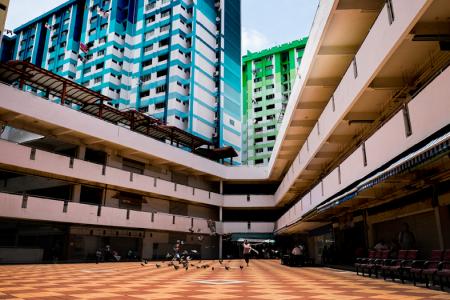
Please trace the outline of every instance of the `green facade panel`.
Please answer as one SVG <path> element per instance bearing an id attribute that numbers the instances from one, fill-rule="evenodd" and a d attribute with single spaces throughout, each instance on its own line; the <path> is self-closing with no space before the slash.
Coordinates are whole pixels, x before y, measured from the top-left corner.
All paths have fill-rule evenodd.
<path id="1" fill-rule="evenodd" d="M 300 64 L 308 38 L 304 38 L 295 41 L 254 53 L 248 52 L 242 59 L 243 108 L 242 163 L 249 165 L 264 165 L 268 163 L 288 100 L 290 95 L 291 89 L 297 75 L 297 70 Z"/>

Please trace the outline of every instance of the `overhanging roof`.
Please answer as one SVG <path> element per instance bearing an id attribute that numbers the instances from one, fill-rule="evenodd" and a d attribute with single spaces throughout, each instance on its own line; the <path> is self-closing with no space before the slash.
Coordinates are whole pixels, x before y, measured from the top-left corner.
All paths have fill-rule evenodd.
<path id="1" fill-rule="evenodd" d="M 120 110 L 106 104 L 113 99 L 85 87 L 73 81 L 36 66 L 28 62 L 20 61 L 10 61 L 9 63 L 0 63 L 0 81 L 4 82 L 11 85 L 18 85 L 20 89 L 25 86 L 41 91 L 49 96 L 53 96 L 57 99 L 64 99 L 61 104 L 75 106 L 79 111 L 96 117 L 113 124 L 126 127 L 133 131 L 140 133 L 163 142 L 168 142 L 172 145 L 187 148 L 201 156 L 214 160 L 218 160 L 237 156 L 236 151 L 232 147 L 228 147 L 212 149 L 215 144 L 176 127 L 164 124 L 160 120 L 147 115 L 133 109 Z M 210 149 L 199 148 L 201 147 L 206 147 Z"/>

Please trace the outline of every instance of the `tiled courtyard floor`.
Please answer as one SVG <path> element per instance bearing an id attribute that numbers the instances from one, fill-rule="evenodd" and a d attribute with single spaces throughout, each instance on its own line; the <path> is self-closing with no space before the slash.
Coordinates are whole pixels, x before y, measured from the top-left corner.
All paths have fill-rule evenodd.
<path id="1" fill-rule="evenodd" d="M 355 273 L 321 268 L 291 268 L 279 265 L 279 261 L 269 260 L 252 260 L 249 268 L 239 269 L 240 261 L 225 261 L 224 265 L 232 267 L 228 271 L 216 261 L 200 263 L 214 265 L 214 270 L 192 267 L 188 270 L 181 269 L 177 270 L 164 264 L 158 269 L 153 261 L 143 267 L 138 263 L 69 264 L 0 266 L 0 299 L 272 299 L 276 300 L 289 299 L 343 299 L 347 300 L 366 299 L 415 299 L 450 299 L 450 294 L 407 284 L 394 283 L 380 279 L 371 279 L 355 275 Z"/>

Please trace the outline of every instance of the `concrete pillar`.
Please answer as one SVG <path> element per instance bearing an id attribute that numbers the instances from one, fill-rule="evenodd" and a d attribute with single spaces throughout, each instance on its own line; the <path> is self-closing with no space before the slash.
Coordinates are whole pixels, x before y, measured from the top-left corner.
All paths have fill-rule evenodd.
<path id="1" fill-rule="evenodd" d="M 222 259 L 223 253 L 223 241 L 222 234 L 220 234 L 219 237 L 219 258 Z M 222 218 L 223 212 L 223 208 L 221 207 L 219 207 L 219 215 L 220 227 L 223 228 L 222 224 L 223 220 Z"/>
<path id="2" fill-rule="evenodd" d="M 79 145 L 78 148 L 77 154 L 77 158 L 83 160 L 85 159 L 86 147 L 85 145 Z"/>
<path id="3" fill-rule="evenodd" d="M 222 194 L 223 194 L 223 181 L 220 181 L 219 193 Z"/>
<path id="4" fill-rule="evenodd" d="M 80 201 L 81 189 L 81 184 L 77 184 L 73 186 L 72 194 L 72 198 L 71 201 L 77 203 L 81 202 Z"/>
<path id="5" fill-rule="evenodd" d="M 436 206 L 434 209 L 437 231 L 439 242 L 440 248 L 442 249 L 446 249 L 450 248 L 450 235 L 448 231 L 448 228 L 450 228 L 450 217 L 448 208 L 444 206 Z"/>
<path id="6" fill-rule="evenodd" d="M 435 216 L 436 226 L 439 243 L 440 249 L 444 249 L 444 241 L 442 231 L 441 223 L 440 218 L 439 207 L 434 207 L 434 212 Z"/>
<path id="7" fill-rule="evenodd" d="M 145 236 L 142 241 L 142 250 L 141 257 L 144 258 L 148 259 L 152 259 L 153 253 L 153 244 L 152 240 L 150 236 L 150 232 L 146 232 L 145 235 Z"/>

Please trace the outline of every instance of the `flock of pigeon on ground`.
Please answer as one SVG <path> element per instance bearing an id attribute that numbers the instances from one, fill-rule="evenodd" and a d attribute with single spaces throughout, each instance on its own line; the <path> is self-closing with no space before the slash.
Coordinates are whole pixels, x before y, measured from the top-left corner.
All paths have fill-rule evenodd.
<path id="1" fill-rule="evenodd" d="M 192 260 L 191 256 L 187 255 L 186 250 L 182 256 L 178 257 L 174 256 L 169 253 L 167 254 L 166 258 L 171 260 L 165 262 L 155 263 L 154 266 L 159 269 L 164 266 L 170 267 L 178 271 L 181 267 L 187 271 L 191 268 L 200 269 L 207 269 L 211 268 L 212 272 L 216 268 L 212 265 L 216 262 L 214 260 L 210 262 L 206 263 L 202 263 L 201 259 L 196 263 Z M 226 263 L 222 260 L 218 260 L 220 267 L 218 268 L 223 268 L 228 271 L 231 269 L 230 264 L 231 260 Z M 151 265 L 147 259 L 145 259 L 141 262 L 141 266 Z M 242 264 L 238 267 L 243 271 L 244 266 Z M 197 254 L 196 250 L 191 250 L 192 254 Z"/>

